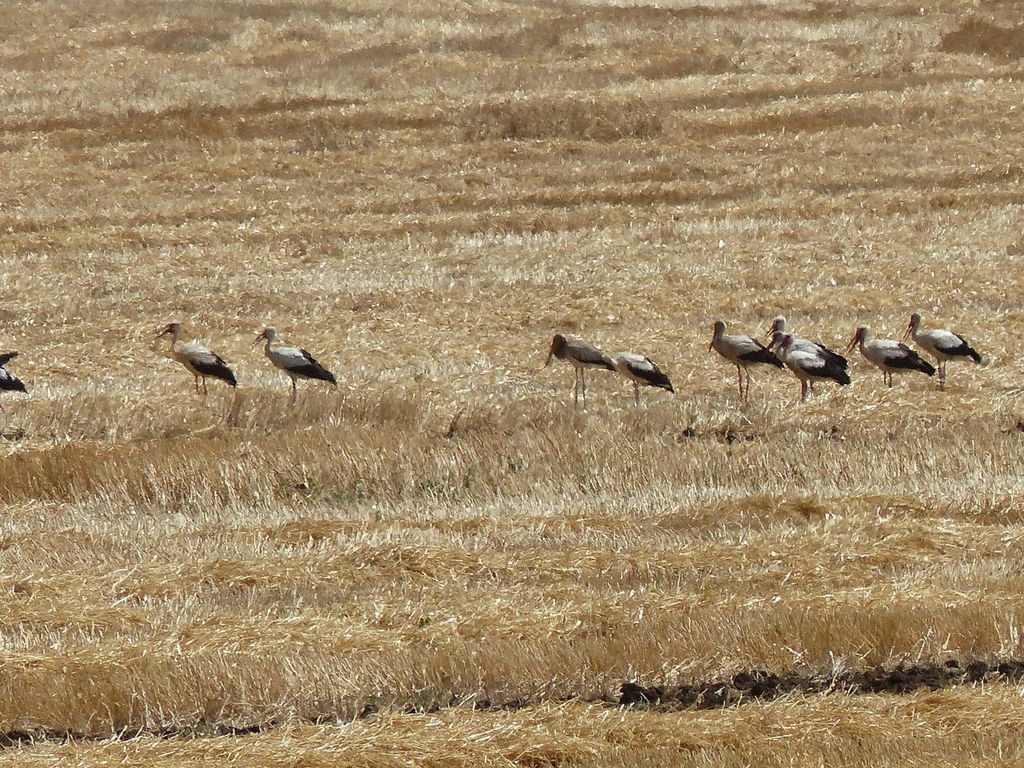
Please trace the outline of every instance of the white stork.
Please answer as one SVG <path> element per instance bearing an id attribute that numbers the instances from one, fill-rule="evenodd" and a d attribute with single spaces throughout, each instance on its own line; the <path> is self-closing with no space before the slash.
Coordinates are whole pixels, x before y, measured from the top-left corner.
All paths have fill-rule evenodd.
<path id="1" fill-rule="evenodd" d="M 266 340 L 264 350 L 267 357 L 274 365 L 285 372 L 291 378 L 292 398 L 294 402 L 297 392 L 296 382 L 298 378 L 325 380 L 336 387 L 336 380 L 333 374 L 321 365 L 309 352 L 302 348 L 293 346 L 284 346 L 272 347 L 272 343 L 276 335 L 276 330 L 272 327 L 266 327 L 256 338 L 253 343 L 253 347 L 262 340 Z"/>
<path id="2" fill-rule="evenodd" d="M 675 393 L 668 376 L 660 370 L 656 364 L 647 357 L 629 352 L 622 352 L 609 358 L 616 371 L 632 381 L 634 385 L 634 397 L 635 405 L 639 407 L 640 401 L 639 388 L 641 384 L 664 389 L 671 393 Z"/>
<path id="3" fill-rule="evenodd" d="M 930 376 L 935 375 L 935 368 L 904 343 L 891 340 L 878 339 L 869 341 L 870 332 L 867 327 L 860 326 L 846 349 L 847 353 L 857 345 L 863 357 L 883 372 L 883 379 L 887 386 L 891 387 L 893 383 L 893 374 L 897 372 L 918 371 Z"/>
<path id="4" fill-rule="evenodd" d="M 574 367 L 575 371 L 574 396 L 574 403 L 578 406 L 580 393 L 582 392 L 584 408 L 586 404 L 586 393 L 585 370 L 590 369 L 600 369 L 615 370 L 615 366 L 606 354 L 591 344 L 581 340 L 568 340 L 563 334 L 556 334 L 553 338 L 544 367 L 548 366 L 554 358 L 566 361 Z"/>
<path id="5" fill-rule="evenodd" d="M 848 370 L 849 363 L 847 359 L 819 342 L 793 336 L 791 343 L 791 349 L 795 351 L 819 352 L 833 364 L 844 370 Z M 771 326 L 766 335 L 771 340 L 768 346 L 769 349 L 775 349 L 785 334 L 787 336 L 787 320 L 782 314 L 774 318 Z"/>
<path id="6" fill-rule="evenodd" d="M 4 353 L 0 353 L 0 390 L 27 392 L 26 388 L 23 382 L 5 369 L 6 364 L 19 354 L 15 351 Z M 0 411 L 3 411 L 2 401 L 0 403 Z"/>
<path id="7" fill-rule="evenodd" d="M 171 338 L 171 356 L 183 365 L 194 376 L 196 393 L 200 394 L 200 380 L 202 380 L 202 394 L 208 394 L 205 378 L 211 376 L 225 380 L 232 388 L 238 384 L 233 373 L 222 358 L 207 347 L 195 341 L 179 343 L 178 339 L 181 328 L 180 323 L 172 322 L 161 329 L 157 334 L 157 339 L 168 334 Z"/>
<path id="8" fill-rule="evenodd" d="M 846 370 L 830 356 L 816 347 L 810 350 L 796 347 L 794 337 L 790 334 L 784 334 L 778 344 L 778 355 L 783 362 L 801 382 L 800 402 L 805 402 L 811 383 L 815 380 L 833 380 L 841 386 L 849 385 L 851 380 Z"/>
<path id="9" fill-rule="evenodd" d="M 749 396 L 750 376 L 749 367 L 756 364 L 766 364 L 775 366 L 781 369 L 785 366 L 774 353 L 754 338 L 743 335 L 725 335 L 726 324 L 720 320 L 715 323 L 713 337 L 708 348 L 709 352 L 713 349 L 737 366 L 738 382 L 741 399 L 745 399 Z M 746 388 L 744 388 L 744 372 L 746 380 Z"/>
<path id="10" fill-rule="evenodd" d="M 982 357 L 964 338 L 946 329 L 936 329 L 920 330 L 922 316 L 916 312 L 911 315 L 909 323 L 903 339 L 912 337 L 915 343 L 935 358 L 938 363 L 939 387 L 944 390 L 946 375 L 946 363 L 951 360 L 967 358 L 979 365 L 982 361 Z"/>

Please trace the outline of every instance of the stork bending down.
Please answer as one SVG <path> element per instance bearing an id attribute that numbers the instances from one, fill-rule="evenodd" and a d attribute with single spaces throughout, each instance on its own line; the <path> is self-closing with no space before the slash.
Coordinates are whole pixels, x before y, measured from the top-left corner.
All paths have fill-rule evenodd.
<path id="1" fill-rule="evenodd" d="M 628 352 L 624 352 L 615 355 L 610 358 L 615 370 L 633 382 L 634 388 L 634 400 L 637 407 L 640 403 L 640 384 L 664 389 L 671 393 L 675 392 L 667 375 L 662 372 L 654 362 L 644 356 Z"/>
<path id="2" fill-rule="evenodd" d="M 848 374 L 833 357 L 816 348 L 810 350 L 795 347 L 795 338 L 790 334 L 784 334 L 778 345 L 779 357 L 801 382 L 800 402 L 805 402 L 811 383 L 815 380 L 833 380 L 841 386 L 849 385 L 851 380 Z"/>
<path id="3" fill-rule="evenodd" d="M 568 340 L 563 334 L 556 334 L 553 338 L 544 367 L 548 366 L 554 358 L 566 361 L 574 367 L 575 371 L 574 394 L 574 402 L 578 407 L 580 395 L 582 393 L 584 408 L 586 404 L 586 393 L 585 370 L 590 369 L 600 369 L 615 370 L 615 366 L 606 354 L 591 344 L 580 340 Z"/>
<path id="4" fill-rule="evenodd" d="M 797 337 L 793 334 L 788 334 L 792 336 L 791 351 L 804 351 L 814 353 L 819 353 L 832 364 L 844 370 L 848 370 L 849 363 L 846 358 L 819 342 Z M 787 333 L 787 321 L 785 316 L 780 315 L 773 319 L 772 325 L 768 331 L 767 336 L 771 341 L 768 346 L 769 349 L 775 349 Z"/>
<path id="5" fill-rule="evenodd" d="M 208 394 L 205 378 L 212 376 L 223 380 L 233 387 L 237 385 L 235 376 L 224 360 L 210 349 L 196 341 L 178 343 L 181 327 L 179 323 L 173 322 L 162 328 L 157 334 L 157 339 L 168 334 L 171 339 L 171 356 L 189 370 L 194 376 L 196 393 L 200 394 L 200 381 L 202 381 L 202 394 Z"/>

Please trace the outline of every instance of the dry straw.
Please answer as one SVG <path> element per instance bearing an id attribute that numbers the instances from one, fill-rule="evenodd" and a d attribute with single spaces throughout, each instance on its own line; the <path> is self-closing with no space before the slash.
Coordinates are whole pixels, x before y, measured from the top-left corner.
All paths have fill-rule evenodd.
<path id="1" fill-rule="evenodd" d="M 0 732 L 89 735 L 100 741 L 27 743 L 10 752 L 12 764 L 257 765 L 660 765 L 686 759 L 701 765 L 967 765 L 1019 758 L 1020 697 L 1012 686 L 973 687 L 907 697 L 796 696 L 719 712 L 655 713 L 604 707 L 623 681 L 675 685 L 757 668 L 815 673 L 880 664 L 1021 656 L 1021 296 L 1020 90 L 1012 10 L 866 3 L 617 7 L 426 3 L 254 7 L 201 2 L 153 13 L 100 1 L 73 10 L 51 2 L 7 9 L 0 51 L 0 348 L 22 352 L 10 367 L 29 384 L 29 397 L 5 396 L 0 428 Z M 885 338 L 900 335 L 912 310 L 968 336 L 986 357 L 986 366 L 952 365 L 947 393 L 921 376 L 884 389 L 879 374 L 853 355 L 853 386 L 796 406 L 798 384 L 784 373 L 756 374 L 748 407 L 736 401 L 731 368 L 706 352 L 714 319 L 757 335 L 782 311 L 795 331 L 840 348 L 863 323 Z M 651 393 L 637 410 L 627 381 L 594 374 L 585 413 L 572 410 L 568 367 L 540 369 L 555 330 L 657 360 L 680 394 Z M 173 319 L 212 344 L 239 374 L 238 393 L 213 385 L 204 400 L 153 333 Z M 306 343 L 340 378 L 337 392 L 306 385 L 289 408 L 287 380 L 248 343 L 267 324 L 287 343 Z M 188 739 L 272 724 L 267 734 Z M 482 699 L 506 710 L 468 711 Z"/>

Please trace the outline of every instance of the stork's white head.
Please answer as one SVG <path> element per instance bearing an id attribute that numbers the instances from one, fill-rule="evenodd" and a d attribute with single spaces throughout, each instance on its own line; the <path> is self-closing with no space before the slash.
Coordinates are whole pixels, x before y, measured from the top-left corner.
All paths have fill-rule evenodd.
<path id="1" fill-rule="evenodd" d="M 709 344 L 708 351 L 710 352 L 712 349 L 715 341 L 720 338 L 725 333 L 726 326 L 723 320 L 717 320 L 714 325 L 712 341 Z"/>
<path id="2" fill-rule="evenodd" d="M 922 318 L 919 313 L 915 312 L 911 316 L 906 330 L 902 338 L 905 340 L 915 333 L 920 326 Z"/>
<path id="3" fill-rule="evenodd" d="M 779 315 L 774 318 L 770 327 L 766 334 L 766 338 L 771 338 L 777 333 L 786 333 L 787 321 L 784 315 Z"/>
<path id="4" fill-rule="evenodd" d="M 262 340 L 266 340 L 267 343 L 271 343 L 274 339 L 276 335 L 276 330 L 272 327 L 265 327 L 253 342 L 253 347 Z"/>
<path id="5" fill-rule="evenodd" d="M 565 336 L 559 333 L 554 335 L 549 350 L 549 354 L 543 367 L 547 367 L 555 356 L 560 359 L 564 358 L 567 345 L 567 340 Z"/>
<path id="6" fill-rule="evenodd" d="M 176 340 L 180 332 L 181 326 L 179 322 L 171 322 L 160 329 L 157 333 L 155 338 L 159 338 L 165 335 L 171 335 L 172 341 Z"/>
<path id="7" fill-rule="evenodd" d="M 864 344 L 867 340 L 869 336 L 869 330 L 865 325 L 857 328 L 854 336 L 846 348 L 847 353 L 859 344 Z"/>

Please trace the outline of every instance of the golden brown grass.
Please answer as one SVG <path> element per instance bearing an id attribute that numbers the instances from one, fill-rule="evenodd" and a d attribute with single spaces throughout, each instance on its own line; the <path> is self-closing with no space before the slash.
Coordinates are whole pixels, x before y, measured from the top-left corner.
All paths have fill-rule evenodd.
<path id="1" fill-rule="evenodd" d="M 1019 760 L 1020 693 L 1012 686 L 973 687 L 908 697 L 795 696 L 720 712 L 630 712 L 587 703 L 614 696 L 621 682 L 680 684 L 753 668 L 815 672 L 904 661 L 1021 656 L 1024 435 L 1021 431 L 1022 220 L 1020 4 L 886 3 L 459 4 L 455 3 L 4 3 L 0 63 L 0 348 L 22 351 L 10 367 L 31 387 L 0 415 L 0 731 L 72 731 L 101 741 L 27 744 L 12 752 L 15 764 L 522 765 L 587 764 L 976 764 Z M 840 346 L 861 322 L 892 338 L 915 310 L 970 337 L 987 358 L 983 368 L 952 364 L 949 392 L 909 377 L 890 390 L 857 358 L 853 386 L 796 406 L 797 382 L 775 371 L 757 374 L 750 405 L 737 402 L 731 368 L 706 352 L 713 321 L 759 333 L 782 311 L 797 330 Z M 540 368 L 555 330 L 649 355 L 669 372 L 679 394 L 649 393 L 638 410 L 625 381 L 593 374 L 587 412 L 572 411 L 568 367 Z M 176 318 L 234 365 L 241 387 L 201 399 L 152 333 Z M 338 391 L 306 384 L 290 409 L 287 383 L 249 343 L 269 323 L 338 373 Z M 204 732 L 269 723 L 279 728 L 249 737 L 108 740 L 123 733 Z M 465 710 L 479 698 L 529 705 L 513 712 Z"/>

